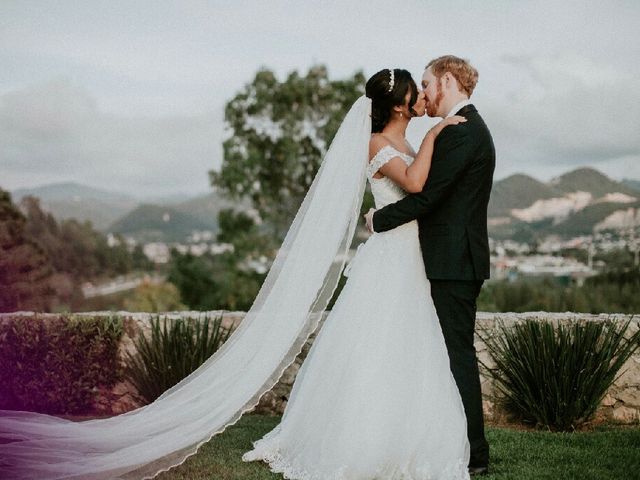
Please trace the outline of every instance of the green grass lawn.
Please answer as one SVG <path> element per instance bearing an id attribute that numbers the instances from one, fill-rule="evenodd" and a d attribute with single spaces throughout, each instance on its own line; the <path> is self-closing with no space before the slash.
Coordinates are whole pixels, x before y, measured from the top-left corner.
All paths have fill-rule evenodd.
<path id="1" fill-rule="evenodd" d="M 589 432 L 565 433 L 555 433 L 539 431 L 524 431 L 505 428 L 487 427 L 487 435 L 491 448 L 491 475 L 476 477 L 488 480 L 541 480 L 545 479 L 564 480 L 625 480 L 640 479 L 640 427 L 600 426 Z M 249 479 L 253 480 L 282 479 L 282 475 L 271 473 L 265 462 L 241 462 L 241 455 L 251 448 L 251 442 L 260 438 L 280 422 L 280 417 L 247 414 L 235 424 L 200 448 L 199 452 L 180 465 L 155 477 L 160 480 L 224 480 Z"/>

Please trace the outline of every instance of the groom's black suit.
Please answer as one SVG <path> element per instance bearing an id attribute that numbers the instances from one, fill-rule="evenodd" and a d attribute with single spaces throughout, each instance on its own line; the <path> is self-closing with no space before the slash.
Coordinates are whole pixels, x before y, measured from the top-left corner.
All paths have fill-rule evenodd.
<path id="1" fill-rule="evenodd" d="M 474 339 L 476 300 L 484 279 L 489 278 L 489 252 L 487 228 L 487 208 L 491 190 L 495 165 L 495 151 L 491 135 L 485 123 L 473 105 L 467 105 L 456 113 L 466 118 L 467 122 L 446 127 L 436 138 L 429 177 L 422 191 L 408 196 L 375 212 L 372 220 L 375 233 L 390 230 L 414 219 L 418 220 L 420 241 L 426 272 L 431 285 L 431 292 L 449 354 L 451 369 L 464 403 L 471 449 L 470 466 L 486 466 L 489 459 L 489 447 L 484 435 L 481 391 Z"/>

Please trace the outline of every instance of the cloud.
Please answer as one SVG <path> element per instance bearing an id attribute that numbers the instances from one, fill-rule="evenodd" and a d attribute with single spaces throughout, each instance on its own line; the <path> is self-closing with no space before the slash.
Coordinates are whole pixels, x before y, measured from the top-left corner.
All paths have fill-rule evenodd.
<path id="1" fill-rule="evenodd" d="M 9 188 L 43 183 L 55 177 L 138 190 L 186 189 L 195 184 L 207 188 L 206 171 L 220 164 L 221 150 L 222 106 L 264 65 L 283 77 L 292 70 L 304 71 L 313 63 L 326 63 L 333 78 L 343 78 L 362 68 L 369 75 L 387 66 L 403 66 L 419 77 L 427 60 L 447 52 L 469 58 L 481 72 L 474 100 L 494 135 L 498 156 L 496 178 L 519 171 L 544 179 L 582 165 L 594 166 L 615 177 L 640 176 L 639 113 L 634 107 L 639 101 L 640 64 L 633 62 L 639 50 L 635 32 L 640 13 L 639 2 L 464 2 L 460 0 L 435 5 L 412 0 L 393 10 L 382 0 L 325 3 L 322 8 L 303 2 L 243 2 L 231 4 L 196 0 L 183 3 L 117 0 L 101 4 L 76 2 L 45 2 L 36 10 L 24 2 L 4 1 L 0 48 L 3 71 L 0 84 L 0 135 L 2 183 Z M 432 121 L 424 118 L 410 127 L 410 138 L 416 146 Z M 172 178 L 177 164 L 180 172 Z"/>
<path id="2" fill-rule="evenodd" d="M 13 184 L 33 185 L 33 178 L 42 181 L 74 180 L 98 186 L 142 194 L 170 193 L 194 191 L 198 193 L 206 190 L 208 183 L 207 171 L 221 165 L 221 147 L 222 115 L 216 112 L 198 115 L 175 115 L 159 117 L 127 117 L 101 112 L 90 94 L 67 79 L 61 78 L 49 82 L 10 92 L 0 97 L 0 149 L 3 153 L 3 177 L 11 179 Z"/>
<path id="3" fill-rule="evenodd" d="M 483 105 L 487 120 L 494 134 L 503 169 L 508 172 L 542 170 L 548 175 L 560 173 L 581 165 L 590 165 L 620 177 L 629 173 L 612 167 L 619 167 L 640 156 L 640 112 L 632 106 L 637 100 L 637 93 L 640 89 L 640 77 L 632 72 L 603 62 L 596 62 L 586 56 L 564 54 L 551 56 L 531 55 L 505 55 L 496 66 L 500 73 L 511 78 L 510 86 L 504 90 L 494 89 L 484 99 Z"/>

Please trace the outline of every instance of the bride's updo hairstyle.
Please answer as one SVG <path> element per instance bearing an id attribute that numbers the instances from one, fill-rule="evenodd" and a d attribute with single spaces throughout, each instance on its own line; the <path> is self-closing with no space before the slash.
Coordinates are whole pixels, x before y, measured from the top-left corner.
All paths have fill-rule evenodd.
<path id="1" fill-rule="evenodd" d="M 391 117 L 393 107 L 404 105 L 406 95 L 409 90 L 411 94 L 409 105 L 410 112 L 414 115 L 418 114 L 412 109 L 417 99 L 418 91 L 415 82 L 408 71 L 403 69 L 394 69 L 392 74 L 391 69 L 384 69 L 373 75 L 367 82 L 365 88 L 365 95 L 372 100 L 371 114 L 372 124 L 372 133 L 377 133 L 382 131 L 389 121 Z"/>

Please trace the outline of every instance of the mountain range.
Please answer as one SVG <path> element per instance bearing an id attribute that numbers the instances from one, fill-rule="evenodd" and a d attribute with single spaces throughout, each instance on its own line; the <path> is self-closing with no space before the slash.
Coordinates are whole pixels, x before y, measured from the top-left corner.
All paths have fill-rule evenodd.
<path id="1" fill-rule="evenodd" d="M 192 230 L 210 230 L 216 232 L 218 228 L 217 217 L 220 210 L 226 208 L 250 208 L 246 202 L 232 202 L 225 199 L 215 191 L 198 196 L 176 195 L 140 200 L 128 195 L 69 182 L 51 184 L 38 187 L 16 190 L 11 193 L 14 202 L 19 203 L 21 199 L 28 195 L 39 198 L 43 209 L 51 212 L 58 220 L 72 218 L 82 221 L 90 220 L 94 227 L 100 231 L 125 234 L 139 241 L 182 241 Z"/>
<path id="2" fill-rule="evenodd" d="M 144 243 L 151 241 L 179 242 L 184 240 L 193 230 L 218 232 L 218 212 L 223 209 L 250 209 L 247 202 L 231 202 L 214 192 L 177 203 L 164 205 L 146 204 L 139 205 L 134 209 L 110 225 L 107 231 L 123 234 Z"/>
<path id="3" fill-rule="evenodd" d="M 597 170 L 590 168 L 579 168 L 544 183 L 526 175 L 516 174 L 494 183 L 489 206 L 489 225 L 490 235 L 495 238 L 510 238 L 523 241 L 530 241 L 534 238 L 553 234 L 566 237 L 590 234 L 599 230 L 628 228 L 630 226 L 640 226 L 640 182 L 631 180 L 620 182 L 611 179 Z"/>
<path id="4" fill-rule="evenodd" d="M 515 174 L 494 183 L 489 206 L 489 229 L 491 237 L 526 241 L 552 234 L 564 237 L 589 234 L 595 230 L 624 228 L 633 225 L 640 226 L 640 181 L 628 179 L 618 182 L 591 168 L 580 168 L 564 174 L 545 183 L 525 174 Z M 121 233 L 141 241 L 181 241 L 193 230 L 210 230 L 217 233 L 217 213 L 224 208 L 249 209 L 249 203 L 229 201 L 216 191 L 191 197 L 186 196 L 158 197 L 142 201 L 131 196 L 72 183 L 59 183 L 28 189 L 20 189 L 11 193 L 16 203 L 27 194 L 40 198 L 43 208 L 52 212 L 57 219 L 72 218 L 91 221 L 96 228 L 104 232 Z"/>
<path id="5" fill-rule="evenodd" d="M 108 229 L 110 232 L 117 233 L 132 237 L 143 243 L 158 241 L 182 241 L 194 230 L 210 230 L 217 231 L 217 219 L 213 216 L 205 221 L 178 210 L 177 206 L 172 207 L 168 206 L 148 204 L 141 204 L 131 211 L 110 225 Z"/>
<path id="6" fill-rule="evenodd" d="M 100 230 L 105 230 L 115 221 L 137 206 L 138 201 L 132 196 L 70 182 L 55 183 L 32 188 L 19 189 L 12 192 L 13 202 L 18 203 L 26 196 L 33 196 L 39 198 L 42 208 L 50 212 L 58 219 L 75 218 L 81 221 L 90 220 L 95 227 Z"/>
<path id="7" fill-rule="evenodd" d="M 640 180 L 636 180 L 628 179 L 624 178 L 622 181 L 623 184 L 635 190 L 636 190 L 640 191 Z"/>

